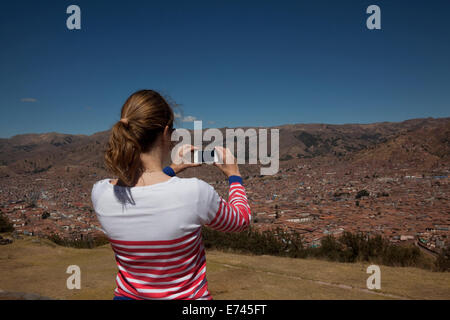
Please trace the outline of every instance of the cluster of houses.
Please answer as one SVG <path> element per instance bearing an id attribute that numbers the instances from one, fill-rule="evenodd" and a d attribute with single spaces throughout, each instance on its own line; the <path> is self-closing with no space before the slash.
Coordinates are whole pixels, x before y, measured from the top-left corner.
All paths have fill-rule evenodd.
<path id="1" fill-rule="evenodd" d="M 297 164 L 282 168 L 275 176 L 244 176 L 244 182 L 251 207 L 254 227 L 263 230 L 279 227 L 301 233 L 306 245 L 318 246 L 323 237 L 329 235 L 338 236 L 346 231 L 355 233 L 360 232 L 370 235 L 380 234 L 394 243 L 416 243 L 433 251 L 437 251 L 449 245 L 450 207 L 450 186 L 447 172 L 433 173 L 418 172 L 415 168 L 402 167 L 379 168 L 375 170 L 373 166 L 356 166 L 332 164 L 316 166 L 311 162 L 307 164 Z M 35 183 L 28 181 L 6 181 L 0 185 L 0 210 L 9 218 L 15 229 L 17 234 L 41 236 L 45 237 L 54 234 L 64 238 L 79 239 L 102 232 L 92 207 L 90 196 L 92 184 L 103 177 L 93 176 L 92 181 L 84 183 L 56 182 L 50 177 L 41 178 Z M 205 177 L 223 197 L 227 198 L 228 186 L 227 181 L 210 181 Z M 37 190 L 39 194 L 33 198 L 26 195 Z"/>

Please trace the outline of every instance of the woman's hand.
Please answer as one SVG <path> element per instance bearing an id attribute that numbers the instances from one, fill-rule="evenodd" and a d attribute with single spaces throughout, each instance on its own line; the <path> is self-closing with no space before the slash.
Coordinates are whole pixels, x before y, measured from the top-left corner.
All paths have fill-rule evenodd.
<path id="1" fill-rule="evenodd" d="M 224 148 L 220 146 L 216 146 L 215 148 L 215 152 L 217 152 L 219 157 L 219 162 L 223 162 L 221 163 L 214 162 L 214 165 L 218 167 L 223 173 L 229 177 L 232 176 L 240 176 L 240 174 L 238 166 L 235 158 L 231 152 L 228 148 Z"/>
<path id="2" fill-rule="evenodd" d="M 192 163 L 190 160 L 190 156 L 189 154 L 193 151 L 198 149 L 198 148 L 191 145 L 186 144 L 179 147 L 177 151 L 175 152 L 173 161 L 170 167 L 174 170 L 175 174 L 177 174 L 187 168 L 192 167 L 196 167 L 201 165 L 201 163 Z"/>

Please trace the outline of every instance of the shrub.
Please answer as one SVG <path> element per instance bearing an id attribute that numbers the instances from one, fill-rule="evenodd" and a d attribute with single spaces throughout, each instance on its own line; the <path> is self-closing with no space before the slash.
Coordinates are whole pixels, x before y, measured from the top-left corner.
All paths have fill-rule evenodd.
<path id="1" fill-rule="evenodd" d="M 333 236 L 329 235 L 321 239 L 321 245 L 319 248 L 311 249 L 311 253 L 314 257 L 323 258 L 334 261 L 342 261 L 343 251 L 342 245 L 333 237 Z"/>
<path id="2" fill-rule="evenodd" d="M 108 239 L 105 235 L 101 235 L 89 236 L 87 238 L 77 239 L 63 238 L 56 234 L 53 234 L 49 236 L 48 235 L 48 239 L 58 245 L 69 247 L 78 248 L 90 248 L 88 249 L 94 248 L 98 246 L 104 245 L 109 243 Z"/>
<path id="3" fill-rule="evenodd" d="M 259 232 L 251 227 L 244 231 L 239 233 L 235 232 L 231 233 L 221 232 L 206 227 L 202 229 L 203 242 L 206 248 L 213 248 L 223 250 L 228 250 L 230 249 L 242 252 L 255 254 L 259 255 L 264 254 L 281 256 L 300 257 L 304 257 L 305 253 L 303 249 L 302 240 L 299 234 L 284 231 L 280 228 Z"/>
<path id="4" fill-rule="evenodd" d="M 370 195 L 368 191 L 363 189 L 363 190 L 358 191 L 357 196 L 356 194 L 355 199 L 360 199 L 361 197 L 368 196 Z"/>
<path id="5" fill-rule="evenodd" d="M 49 216 L 50 218 L 50 214 L 46 211 L 41 215 L 41 219 L 47 219 Z"/>
<path id="6" fill-rule="evenodd" d="M 0 232 L 12 232 L 14 231 L 14 227 L 13 226 L 9 220 L 7 216 L 2 213 L 0 213 Z"/>
<path id="7" fill-rule="evenodd" d="M 441 251 L 436 261 L 435 262 L 435 267 L 437 271 L 446 272 L 450 271 L 450 247 L 447 247 Z"/>
<path id="8" fill-rule="evenodd" d="M 284 156 L 280 158 L 280 161 L 285 161 L 293 159 L 293 156 L 289 154 L 288 154 L 284 155 Z"/>
<path id="9" fill-rule="evenodd" d="M 415 247 L 406 247 L 390 245 L 391 246 L 386 247 L 381 258 L 381 263 L 392 266 L 399 266 L 403 267 L 410 266 L 419 266 L 422 259 L 422 255 L 419 248 Z"/>
<path id="10" fill-rule="evenodd" d="M 372 237 L 367 234 L 359 233 L 355 234 L 348 232 L 344 232 L 341 236 L 337 238 L 331 235 L 326 236 L 321 239 L 321 244 L 319 247 L 309 248 L 304 248 L 302 236 L 295 232 L 291 232 L 285 231 L 280 228 L 259 232 L 251 227 L 240 233 L 228 233 L 220 232 L 204 227 L 202 232 L 205 246 L 207 248 L 213 248 L 221 250 L 234 250 L 246 253 L 250 253 L 259 255 L 264 254 L 297 258 L 302 258 L 311 257 L 341 262 L 356 262 L 360 261 L 376 263 L 393 266 L 412 266 L 426 268 L 430 267 L 424 262 L 424 257 L 419 249 L 414 246 L 399 246 L 392 244 L 386 239 L 378 235 Z M 448 254 L 446 260 L 444 258 L 440 259 L 448 262 Z M 440 264 L 445 265 L 444 261 Z"/>

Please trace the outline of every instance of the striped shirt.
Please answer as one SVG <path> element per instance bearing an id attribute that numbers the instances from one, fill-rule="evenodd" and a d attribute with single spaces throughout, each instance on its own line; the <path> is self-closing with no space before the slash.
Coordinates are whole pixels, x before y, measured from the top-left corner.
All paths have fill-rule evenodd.
<path id="1" fill-rule="evenodd" d="M 242 231 L 249 226 L 251 220 L 250 209 L 241 178 L 231 177 L 228 201 L 219 196 L 212 186 L 196 178 L 186 178 L 172 177 L 167 181 L 153 185 L 128 188 L 111 184 L 109 179 L 98 180 L 93 186 L 91 195 L 93 206 L 103 230 L 109 238 L 115 257 L 118 268 L 116 283 L 115 296 L 137 299 L 211 299 L 206 278 L 206 263 L 205 252 L 201 235 L 201 228 L 205 225 L 217 230 L 228 232 Z"/>

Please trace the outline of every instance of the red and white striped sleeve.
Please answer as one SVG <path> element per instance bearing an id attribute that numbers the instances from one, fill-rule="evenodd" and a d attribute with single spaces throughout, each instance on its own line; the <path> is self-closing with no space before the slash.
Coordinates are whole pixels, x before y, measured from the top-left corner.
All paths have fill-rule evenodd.
<path id="1" fill-rule="evenodd" d="M 203 183 L 200 197 L 202 197 L 205 205 L 201 214 L 201 219 L 203 224 L 215 230 L 226 232 L 237 232 L 245 230 L 250 225 L 251 219 L 251 211 L 247 199 L 246 193 L 240 177 L 232 176 L 229 180 L 230 183 L 228 201 L 219 196 L 212 186 L 203 181 Z"/>

